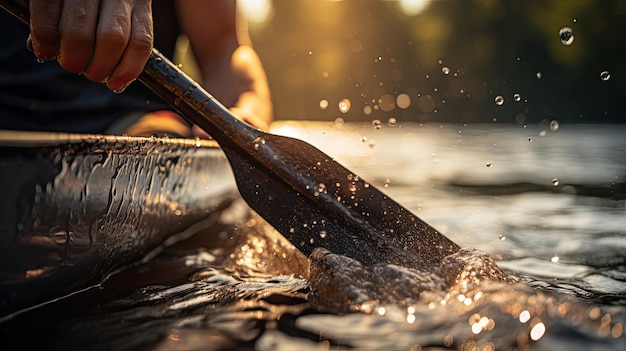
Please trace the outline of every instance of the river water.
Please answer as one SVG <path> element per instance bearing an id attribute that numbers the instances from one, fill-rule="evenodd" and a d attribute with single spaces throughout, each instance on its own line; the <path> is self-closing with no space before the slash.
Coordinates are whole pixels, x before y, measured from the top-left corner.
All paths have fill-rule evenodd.
<path id="1" fill-rule="evenodd" d="M 417 291 L 407 288 L 405 282 L 425 279 L 419 272 L 388 266 L 357 277 L 358 264 L 344 257 L 329 257 L 329 284 L 309 281 L 309 261 L 238 199 L 214 223 L 208 224 L 194 237 L 169 248 L 149 262 L 123 270 L 100 285 L 23 314 L 1 325 L 4 350 L 36 346 L 50 349 L 179 350 L 470 350 L 626 350 L 626 125 L 576 125 L 549 123 L 534 125 L 474 124 L 415 124 L 387 121 L 357 124 L 338 122 L 278 121 L 273 126 L 274 133 L 298 137 L 320 148 L 461 246 L 485 251 L 517 284 L 471 279 L 447 290 Z M 477 253 L 467 248 L 467 257 Z"/>

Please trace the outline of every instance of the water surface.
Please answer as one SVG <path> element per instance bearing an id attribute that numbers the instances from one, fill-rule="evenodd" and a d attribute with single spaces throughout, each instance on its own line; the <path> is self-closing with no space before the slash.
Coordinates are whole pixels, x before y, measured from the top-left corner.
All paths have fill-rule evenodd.
<path id="1" fill-rule="evenodd" d="M 192 239 L 172 247 L 148 263 L 120 273 L 98 287 L 22 315 L 0 326 L 4 339 L 25 346 L 51 345 L 60 349 L 147 349 L 334 350 L 349 349 L 372 350 L 526 350 L 626 350 L 626 254 L 626 127 L 622 125 L 562 125 L 552 131 L 549 125 L 519 125 L 385 124 L 380 125 L 309 122 L 276 123 L 273 131 L 309 141 L 370 182 L 461 246 L 475 248 L 487 253 L 517 284 L 474 279 L 470 274 L 454 286 L 442 288 L 422 274 L 403 267 L 384 266 L 365 270 L 366 275 L 357 277 L 358 264 L 345 257 L 327 257 L 332 265 L 323 269 L 330 277 L 325 284 L 309 279 L 309 261 L 240 201 L 222 212 L 221 220 Z M 414 290 L 405 281 L 432 288 Z M 469 248 L 464 257 L 479 257 Z"/>

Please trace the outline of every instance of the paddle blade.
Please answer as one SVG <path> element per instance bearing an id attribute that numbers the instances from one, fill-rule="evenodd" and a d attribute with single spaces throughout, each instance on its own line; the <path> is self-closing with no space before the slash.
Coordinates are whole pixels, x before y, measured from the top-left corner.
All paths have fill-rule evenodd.
<path id="1" fill-rule="evenodd" d="M 458 251 L 459 247 L 454 243 L 374 187 L 316 148 L 300 140 L 265 133 L 253 142 L 254 151 L 251 155 L 242 154 L 240 150 L 223 148 L 233 168 L 240 192 L 249 205 L 304 253 L 308 255 L 318 246 L 356 259 L 367 265 L 384 262 L 420 267 L 437 265 L 442 258 Z"/>

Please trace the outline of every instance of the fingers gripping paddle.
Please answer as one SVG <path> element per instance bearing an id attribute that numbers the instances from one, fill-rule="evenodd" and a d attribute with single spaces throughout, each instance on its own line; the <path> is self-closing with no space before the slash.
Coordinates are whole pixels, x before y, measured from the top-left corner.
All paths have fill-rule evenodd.
<path id="1" fill-rule="evenodd" d="M 220 144 L 232 167 L 240 193 L 246 202 L 269 223 L 290 240 L 300 250 L 308 256 L 317 246 L 356 259 L 367 265 L 383 262 L 421 267 L 438 264 L 443 257 L 458 251 L 457 245 L 381 192 L 316 148 L 300 140 L 262 132 L 237 119 L 220 103 L 157 51 L 153 51 L 139 79 L 189 121 L 204 129 Z M 26 0 L 0 0 L 0 5 L 28 24 L 29 13 Z"/>

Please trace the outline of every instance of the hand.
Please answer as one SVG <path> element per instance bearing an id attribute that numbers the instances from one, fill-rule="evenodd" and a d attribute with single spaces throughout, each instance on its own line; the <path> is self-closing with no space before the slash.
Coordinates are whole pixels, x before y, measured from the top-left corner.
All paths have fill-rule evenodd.
<path id="1" fill-rule="evenodd" d="M 30 27 L 33 50 L 38 59 L 47 61 L 56 59 L 67 70 L 74 73 L 81 73 L 94 82 L 105 82 L 112 91 L 121 92 L 140 75 L 149 57 L 153 44 L 153 27 L 150 0 L 30 0 Z"/>

